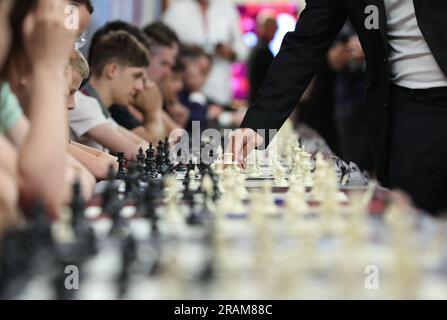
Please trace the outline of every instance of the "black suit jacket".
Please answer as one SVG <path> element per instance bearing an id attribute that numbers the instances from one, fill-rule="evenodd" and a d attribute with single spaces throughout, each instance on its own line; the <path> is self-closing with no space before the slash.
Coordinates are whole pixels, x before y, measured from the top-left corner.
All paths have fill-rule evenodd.
<path id="1" fill-rule="evenodd" d="M 389 72 L 386 11 L 383 0 L 307 0 L 307 5 L 298 22 L 295 31 L 288 33 L 285 38 L 280 52 L 274 62 L 254 104 L 250 109 L 241 127 L 255 129 L 279 129 L 291 113 L 310 82 L 318 65 L 325 57 L 330 46 L 348 17 L 359 37 L 366 56 L 367 68 L 367 100 L 366 109 L 373 152 L 380 181 L 386 186 L 389 118 L 388 93 L 389 89 Z M 422 32 L 435 58 L 443 71 L 447 76 L 447 0 L 413 0 L 419 25 Z M 370 5 L 375 5 L 379 10 L 380 29 L 368 30 L 365 26 L 365 19 L 370 15 L 365 12 L 365 8 Z"/>

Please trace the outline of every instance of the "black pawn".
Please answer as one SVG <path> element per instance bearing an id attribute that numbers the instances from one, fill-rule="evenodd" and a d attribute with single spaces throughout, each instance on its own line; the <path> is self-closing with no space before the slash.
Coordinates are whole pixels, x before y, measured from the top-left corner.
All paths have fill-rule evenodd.
<path id="1" fill-rule="evenodd" d="M 125 166 L 126 161 L 125 158 L 125 154 L 123 153 L 118 153 L 118 159 L 117 161 L 119 165 L 118 172 L 116 176 L 116 179 L 119 180 L 125 180 L 126 175 Z"/>
<path id="2" fill-rule="evenodd" d="M 151 142 L 149 148 L 146 152 L 145 166 L 145 170 L 146 178 L 148 179 L 155 178 L 159 175 L 158 174 L 156 167 L 155 150 L 153 146 Z"/>
<path id="3" fill-rule="evenodd" d="M 128 168 L 128 173 L 125 179 L 126 187 L 126 198 L 129 200 L 138 200 L 139 198 L 139 186 L 140 174 L 138 170 L 138 165 L 136 168 L 134 164 L 130 164 Z"/>
<path id="4" fill-rule="evenodd" d="M 196 204 L 194 200 L 194 197 L 192 197 L 192 199 L 190 202 L 190 209 L 188 217 L 186 219 L 187 224 L 193 226 L 202 225 L 203 223 L 203 221 L 201 217 L 198 213 L 196 209 Z"/>
<path id="5" fill-rule="evenodd" d="M 144 175 L 145 171 L 145 154 L 143 149 L 141 148 L 139 149 L 139 153 L 137 156 L 137 169 L 140 176 L 141 177 Z"/>
<path id="6" fill-rule="evenodd" d="M 86 220 L 84 213 L 85 207 L 85 203 L 84 199 L 82 195 L 81 184 L 78 178 L 73 186 L 73 196 L 71 204 L 72 216 L 72 226 L 75 233 L 78 237 L 82 237 L 84 235 L 89 231 L 89 227 Z"/>

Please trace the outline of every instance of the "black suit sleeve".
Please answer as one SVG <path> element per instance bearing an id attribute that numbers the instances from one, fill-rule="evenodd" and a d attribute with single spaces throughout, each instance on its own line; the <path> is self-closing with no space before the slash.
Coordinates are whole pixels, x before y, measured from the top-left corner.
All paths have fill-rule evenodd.
<path id="1" fill-rule="evenodd" d="M 269 50 L 267 46 L 264 48 L 255 48 L 250 57 L 248 65 L 249 69 L 249 74 L 250 90 L 249 97 L 250 103 L 253 103 L 265 78 L 272 63 L 273 59 L 273 55 L 268 53 L 267 50 Z"/>
<path id="2" fill-rule="evenodd" d="M 288 33 L 284 39 L 280 52 L 272 65 L 253 106 L 249 110 L 241 126 L 243 128 L 250 128 L 254 130 L 263 129 L 279 129 L 288 118 L 309 85 L 319 64 L 325 56 L 332 43 L 344 24 L 346 17 L 343 6 L 339 0 L 308 0 L 306 8 L 302 13 L 296 27 L 295 31 Z"/>

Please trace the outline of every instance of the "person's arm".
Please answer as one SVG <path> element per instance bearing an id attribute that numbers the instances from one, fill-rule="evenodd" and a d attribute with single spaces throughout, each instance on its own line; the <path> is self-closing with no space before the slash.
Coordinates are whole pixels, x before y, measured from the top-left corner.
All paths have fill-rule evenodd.
<path id="1" fill-rule="evenodd" d="M 123 127 L 118 125 L 117 130 L 124 136 L 132 142 L 136 148 L 137 153 L 140 148 L 143 148 L 143 150 L 147 149 L 149 142 L 140 137 L 131 131 L 130 131 Z"/>
<path id="2" fill-rule="evenodd" d="M 135 108 L 140 111 L 143 117 L 143 126 L 134 129 L 132 132 L 141 138 L 154 144 L 158 143 L 159 140 L 163 140 L 166 136 L 166 129 L 163 120 L 163 102 L 161 93 L 157 85 L 150 83 L 145 86 L 145 90 L 139 92 L 138 96 L 135 102 Z"/>
<path id="3" fill-rule="evenodd" d="M 269 58 L 264 51 L 255 48 L 250 57 L 248 65 L 248 69 L 250 86 L 250 102 L 253 103 L 260 88 L 267 74 L 271 64 L 271 56 L 269 60 Z"/>
<path id="4" fill-rule="evenodd" d="M 191 113 L 189 109 L 184 105 L 177 100 L 172 102 L 172 104 L 169 104 L 166 109 L 172 120 L 176 122 L 180 128 L 181 127 L 186 128 L 188 124 L 188 122 L 191 118 Z"/>
<path id="5" fill-rule="evenodd" d="M 96 149 L 73 141 L 69 144 L 76 147 L 103 161 L 107 162 L 110 165 L 115 165 L 118 159 L 116 157 L 109 154 Z"/>
<path id="6" fill-rule="evenodd" d="M 163 116 L 162 120 L 165 127 L 165 135 L 168 137 L 171 133 L 173 131 L 178 129 L 182 129 L 172 118 L 171 116 L 164 111 L 162 116 Z"/>
<path id="7" fill-rule="evenodd" d="M 28 121 L 25 116 L 22 116 L 11 129 L 6 132 L 6 135 L 11 142 L 17 147 L 20 148 L 24 143 L 29 131 L 30 126 Z"/>
<path id="8" fill-rule="evenodd" d="M 90 200 L 93 194 L 95 188 L 96 180 L 94 177 L 82 164 L 69 154 L 67 154 L 67 166 L 65 170 L 65 180 L 61 203 L 62 202 L 65 205 L 69 205 L 73 198 L 73 187 L 75 182 L 79 179 L 81 186 L 82 196 L 86 201 Z"/>
<path id="9" fill-rule="evenodd" d="M 39 0 L 36 9 L 25 18 L 23 30 L 26 51 L 32 65 L 30 80 L 30 104 L 28 108 L 28 117 L 30 121 L 30 131 L 20 151 L 18 163 L 21 195 L 25 209 L 29 208 L 37 201 L 42 202 L 46 207 L 51 217 L 56 218 L 59 212 L 60 201 L 64 184 L 63 177 L 65 172 L 66 164 L 66 145 L 68 140 L 67 123 L 67 112 L 65 108 L 67 87 L 64 72 L 67 63 L 74 43 L 74 34 L 64 27 L 63 3 L 58 0 Z"/>
<path id="10" fill-rule="evenodd" d="M 0 192 L 0 234 L 6 229 L 14 225 L 18 220 L 18 184 L 17 180 L 18 176 L 17 171 L 17 154 L 14 148 L 10 144 L 10 143 L 0 136 L 0 184 L 2 187 L 2 192 Z"/>
<path id="11" fill-rule="evenodd" d="M 306 8 L 303 12 L 297 24 L 295 31 L 288 33 L 284 39 L 280 52 L 276 58 L 261 88 L 255 103 L 248 111 L 239 131 L 234 134 L 234 143 L 229 146 L 235 155 L 236 161 L 243 164 L 247 153 L 260 144 L 263 139 L 255 134 L 258 129 L 266 130 L 270 129 L 279 130 L 292 112 L 311 81 L 320 62 L 324 59 L 329 48 L 342 27 L 346 19 L 346 15 L 340 1 L 330 0 L 308 0 Z M 273 137 L 267 137 L 266 144 Z"/>
<path id="12" fill-rule="evenodd" d="M 114 153 L 124 152 L 127 160 L 135 161 L 138 153 L 139 146 L 133 141 L 126 136 L 121 133 L 118 129 L 107 123 L 98 126 L 88 131 L 86 135 L 90 138 L 106 148 L 110 150 Z"/>
<path id="13" fill-rule="evenodd" d="M 115 157 L 104 153 L 98 150 L 81 145 L 80 145 L 73 142 L 69 144 L 68 149 L 69 154 L 87 168 L 93 175 L 97 180 L 103 180 L 107 179 L 108 172 L 111 165 L 117 170 L 118 168 Z"/>

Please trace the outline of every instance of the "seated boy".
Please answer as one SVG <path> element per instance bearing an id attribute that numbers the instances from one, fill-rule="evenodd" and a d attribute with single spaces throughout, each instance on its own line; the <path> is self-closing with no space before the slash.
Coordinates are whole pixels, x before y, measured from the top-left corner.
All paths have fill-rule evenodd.
<path id="1" fill-rule="evenodd" d="M 76 108 L 69 112 L 70 129 L 74 141 L 96 148 L 104 147 L 113 153 L 124 152 L 126 159 L 135 161 L 140 147 L 146 149 L 149 143 L 126 129 L 118 125 L 110 116 L 109 108 L 114 104 L 126 105 L 134 101 L 135 96 L 144 88 L 145 71 L 149 63 L 148 51 L 132 36 L 125 31 L 109 32 L 97 42 L 92 50 L 91 65 L 91 78 L 82 91 L 76 94 Z"/>
<path id="2" fill-rule="evenodd" d="M 107 178 L 108 172 L 111 165 L 117 168 L 117 158 L 93 148 L 71 141 L 70 140 L 68 147 L 69 154 L 87 168 L 94 176 L 98 180 L 102 180 Z M 74 96 L 79 89 L 79 87 L 83 80 L 88 78 L 90 72 L 88 63 L 81 52 L 76 52 L 74 56 L 70 60 L 70 66 L 69 71 L 72 80 L 70 85 L 68 109 L 73 111 L 75 108 L 75 101 Z"/>

